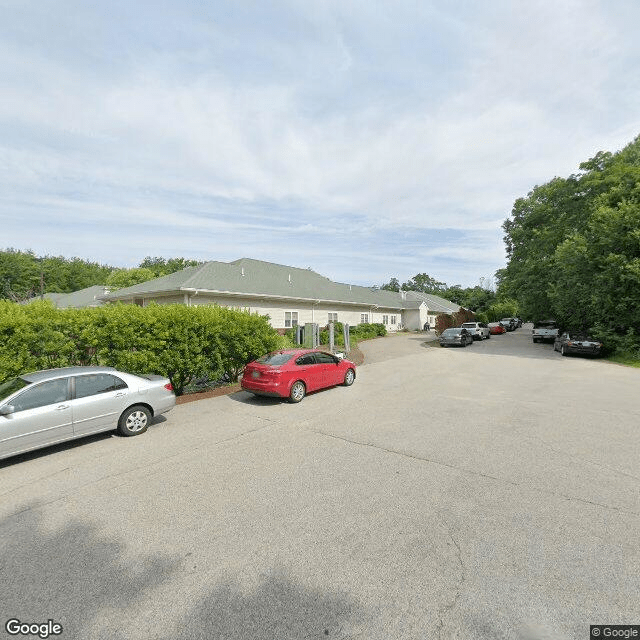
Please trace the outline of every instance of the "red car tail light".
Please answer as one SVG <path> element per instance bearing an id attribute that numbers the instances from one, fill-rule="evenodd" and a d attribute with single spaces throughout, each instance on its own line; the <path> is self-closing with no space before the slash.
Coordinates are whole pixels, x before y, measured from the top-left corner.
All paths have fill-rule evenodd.
<path id="1" fill-rule="evenodd" d="M 164 385 L 165 390 L 166 388 L 169 391 L 173 391 L 173 387 L 171 383 L 170 382 Z"/>

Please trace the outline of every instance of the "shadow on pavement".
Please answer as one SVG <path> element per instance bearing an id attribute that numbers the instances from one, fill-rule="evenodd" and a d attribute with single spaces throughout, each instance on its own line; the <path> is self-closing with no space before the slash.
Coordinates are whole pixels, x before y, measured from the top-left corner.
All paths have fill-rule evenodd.
<path id="1" fill-rule="evenodd" d="M 114 437 L 121 437 L 116 430 L 110 430 L 72 440 L 67 441 L 13 456 L 4 460 L 0 460 L 0 470 L 17 464 L 36 459 L 85 445 Z M 167 421 L 167 417 L 163 414 L 153 417 L 149 425 L 149 430 Z M 144 437 L 143 433 L 135 437 Z"/>
<path id="2" fill-rule="evenodd" d="M 64 638 L 89 640 L 96 638 L 114 640 L 154 638 L 161 640 L 189 639 L 260 640 L 299 640 L 303 638 L 345 638 L 341 631 L 347 624 L 351 628 L 364 620 L 363 609 L 344 592 L 320 590 L 298 582 L 281 569 L 266 570 L 257 584 L 245 589 L 231 574 L 203 589 L 201 582 L 207 576 L 197 571 L 197 549 L 183 557 L 150 553 L 132 558 L 125 544 L 107 537 L 91 524 L 71 521 L 56 530 L 45 526 L 37 502 L 23 506 L 0 522 L 0 555 L 4 580 L 0 586 L 0 601 L 2 605 L 2 631 L 9 618 L 31 623 L 45 623 L 50 619 L 62 625 Z M 179 577 L 193 585 L 193 592 L 206 595 L 190 601 L 190 593 L 177 592 L 169 603 L 150 598 L 154 589 Z M 127 626 L 126 620 L 132 618 L 147 621 L 145 626 Z M 154 628 L 148 620 L 157 621 Z"/>

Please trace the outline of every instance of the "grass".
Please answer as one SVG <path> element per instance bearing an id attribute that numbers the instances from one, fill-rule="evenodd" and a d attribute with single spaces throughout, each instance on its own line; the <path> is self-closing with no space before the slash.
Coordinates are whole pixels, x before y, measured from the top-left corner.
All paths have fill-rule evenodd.
<path id="1" fill-rule="evenodd" d="M 608 361 L 620 364 L 637 368 L 640 368 L 640 358 L 637 353 L 616 353 L 606 358 Z"/>

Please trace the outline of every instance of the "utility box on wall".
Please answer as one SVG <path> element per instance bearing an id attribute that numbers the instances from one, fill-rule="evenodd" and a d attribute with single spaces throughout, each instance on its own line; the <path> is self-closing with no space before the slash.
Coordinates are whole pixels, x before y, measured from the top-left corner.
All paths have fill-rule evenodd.
<path id="1" fill-rule="evenodd" d="M 306 323 L 304 326 L 304 330 L 302 339 L 302 343 L 305 348 L 316 348 L 319 344 L 319 325 L 316 323 Z"/>

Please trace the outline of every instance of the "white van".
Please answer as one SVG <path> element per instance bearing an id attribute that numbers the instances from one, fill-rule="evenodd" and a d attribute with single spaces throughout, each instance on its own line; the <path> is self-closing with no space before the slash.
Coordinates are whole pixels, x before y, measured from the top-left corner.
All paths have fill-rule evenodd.
<path id="1" fill-rule="evenodd" d="M 461 327 L 467 329 L 472 335 L 475 340 L 482 340 L 490 338 L 490 330 L 487 324 L 478 322 L 466 322 L 461 325 Z"/>

